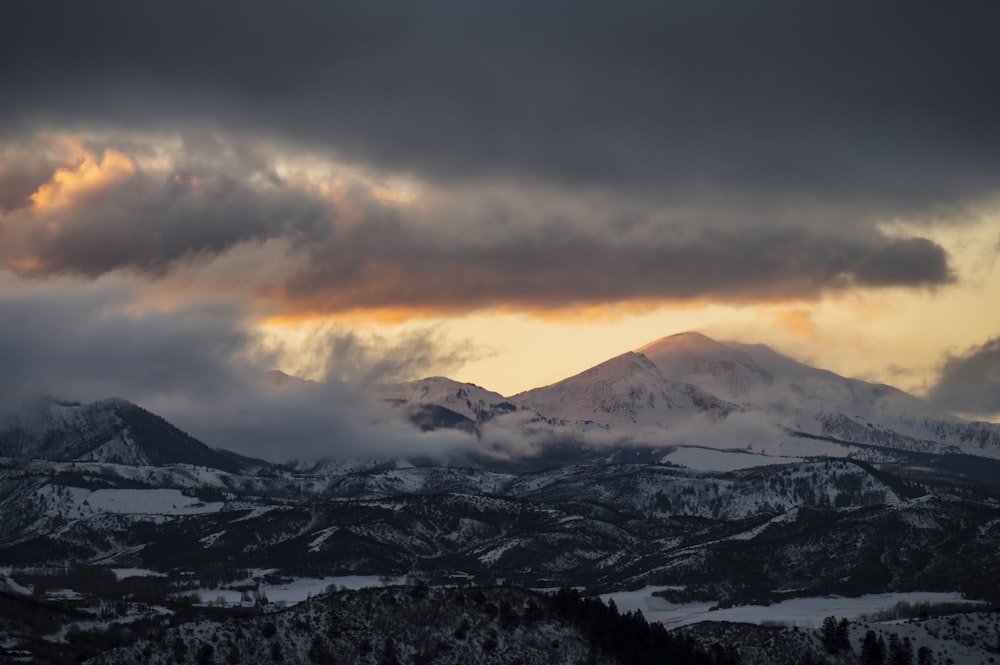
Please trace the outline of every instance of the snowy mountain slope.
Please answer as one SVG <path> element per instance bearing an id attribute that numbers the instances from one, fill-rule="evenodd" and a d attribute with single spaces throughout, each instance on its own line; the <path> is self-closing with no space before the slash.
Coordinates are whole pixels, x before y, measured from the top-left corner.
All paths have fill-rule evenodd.
<path id="1" fill-rule="evenodd" d="M 186 463 L 233 471 L 245 468 L 259 468 L 265 463 L 229 452 L 210 448 L 159 417 L 125 400 L 107 399 L 87 404 L 61 401 L 48 397 L 37 397 L 26 402 L 20 410 L 6 417 L 0 424 L 0 456 L 59 461 L 93 461 L 145 466 Z"/>
<path id="2" fill-rule="evenodd" d="M 788 441 L 787 434 L 805 434 L 816 440 L 823 438 L 847 443 L 866 444 L 915 452 L 943 454 L 963 453 L 1000 458 L 1000 426 L 989 423 L 968 423 L 896 388 L 845 377 L 798 362 L 764 345 L 715 341 L 699 333 L 689 332 L 665 337 L 639 349 L 668 379 L 692 384 L 704 391 L 735 402 L 759 423 L 766 423 L 765 433 L 754 442 L 754 449 L 777 454 L 809 454 L 800 442 Z M 734 448 L 742 442 L 733 440 Z M 827 449 L 824 454 L 838 454 Z"/>
<path id="3" fill-rule="evenodd" d="M 785 464 L 718 473 L 643 464 L 566 466 L 530 473 L 498 473 L 472 469 L 417 467 L 362 471 L 326 476 L 291 474 L 262 477 L 183 467 L 173 474 L 157 467 L 37 462 L 9 466 L 0 473 L 0 509 L 5 516 L 0 535 L 0 565 L 62 566 L 85 563 L 156 570 L 199 570 L 238 560 L 243 566 L 303 575 L 402 575 L 416 570 L 446 578 L 511 579 L 526 585 L 561 583 L 588 584 L 607 589 L 649 584 L 687 584 L 692 595 L 715 593 L 728 561 L 744 561 L 725 574 L 733 579 L 715 598 L 761 596 L 801 585 L 806 575 L 817 574 L 815 586 L 835 588 L 841 578 L 863 579 L 868 559 L 851 558 L 848 546 L 862 533 L 868 549 L 891 548 L 887 534 L 902 533 L 926 553 L 905 572 L 925 585 L 936 579 L 943 585 L 965 583 L 959 572 L 1000 564 L 1000 507 L 991 499 L 928 498 L 925 491 L 865 465 L 839 459 Z M 769 567 L 777 553 L 794 561 L 802 547 L 809 549 L 808 565 L 788 566 L 801 577 L 783 576 Z M 873 592 L 915 584 L 893 575 L 868 580 L 866 591 Z M 818 539 L 824 530 L 839 535 Z"/>
<path id="4" fill-rule="evenodd" d="M 761 395 L 757 398 L 765 404 L 769 396 L 773 404 L 776 399 L 795 400 L 804 407 L 817 411 L 840 412 L 853 416 L 871 419 L 887 418 L 898 421 L 903 420 L 930 419 L 957 422 L 962 422 L 958 418 L 936 408 L 925 401 L 888 385 L 870 383 L 841 376 L 829 371 L 808 366 L 781 354 L 762 344 L 743 344 L 726 341 L 725 346 L 733 351 L 745 353 L 755 365 L 762 368 L 772 376 L 783 390 L 771 396 Z"/>
<path id="5" fill-rule="evenodd" d="M 931 455 L 967 454 L 1000 459 L 1000 424 L 967 423 L 893 387 L 843 377 L 796 361 L 763 345 L 715 341 L 701 334 L 689 332 L 666 337 L 611 359 L 567 379 L 506 398 L 472 384 L 463 384 L 441 377 L 379 387 L 378 396 L 404 409 L 410 421 L 425 431 L 454 427 L 477 435 L 487 455 L 541 459 L 561 446 L 557 459 L 573 462 L 567 455 L 575 442 L 581 461 L 597 450 L 615 451 L 633 446 L 660 447 L 688 445 L 789 456 L 870 456 L 860 445 Z"/>
<path id="6" fill-rule="evenodd" d="M 910 605 L 896 616 L 890 610 L 885 618 L 845 617 L 843 612 L 832 609 L 814 619 L 809 616 L 812 604 L 797 603 L 791 620 L 783 619 L 780 605 L 748 609 L 754 623 L 730 622 L 724 617 L 687 626 L 680 631 L 707 647 L 717 643 L 735 645 L 742 665 L 796 665 L 831 661 L 845 665 L 865 665 L 871 662 L 966 665 L 980 665 L 996 662 L 997 636 L 1000 632 L 1000 619 L 995 612 L 976 612 L 954 607 L 954 613 L 938 614 L 942 610 L 933 608 L 935 594 L 928 594 L 928 600 L 899 600 Z M 845 633 L 846 643 L 833 655 L 823 639 L 822 622 L 826 616 L 851 619 Z M 882 604 L 868 611 L 877 615 L 892 603 L 889 598 L 872 597 L 859 600 Z M 930 609 L 930 613 L 917 611 L 918 603 Z M 824 600 L 818 598 L 813 601 L 822 609 Z M 871 636 L 867 649 L 865 643 L 870 632 Z M 871 648 L 880 639 L 881 647 Z"/>
<path id="7" fill-rule="evenodd" d="M 374 396 L 383 400 L 406 403 L 413 405 L 435 405 L 459 414 L 474 422 L 485 420 L 496 415 L 513 411 L 516 407 L 501 395 L 470 383 L 460 383 L 444 377 L 431 377 L 414 381 L 379 385 L 374 388 Z"/>
<path id="8" fill-rule="evenodd" d="M 729 400 L 737 401 L 742 397 L 770 387 L 774 382 L 773 374 L 756 363 L 750 355 L 729 345 L 718 342 L 696 332 L 689 332 L 674 335 L 657 340 L 636 350 L 650 360 L 664 376 L 674 380 L 695 384 L 704 390 Z"/>
<path id="9" fill-rule="evenodd" d="M 615 608 L 567 589 L 550 595 L 511 587 L 450 588 L 415 585 L 333 592 L 317 596 L 290 608 L 251 614 L 237 614 L 224 623 L 212 618 L 162 620 L 164 628 L 143 639 L 97 655 L 93 661 L 96 665 L 138 662 L 165 665 L 179 662 L 220 663 L 269 662 L 294 664 L 349 663 L 361 665 L 418 664 L 519 665 L 615 665 L 668 662 L 678 665 L 712 665 L 732 662 L 688 639 L 671 636 L 660 626 L 651 626 L 639 617 L 619 614 Z"/>
<path id="10" fill-rule="evenodd" d="M 928 452 L 956 452 L 1000 458 L 1000 425 L 979 422 L 971 423 L 943 411 L 921 399 L 890 386 L 846 378 L 825 370 L 814 368 L 782 355 L 764 345 L 726 342 L 726 347 L 747 354 L 755 364 L 771 374 L 778 390 L 762 391 L 755 398 L 754 407 L 774 412 L 796 410 L 803 418 L 801 430 L 856 442 Z"/>
<path id="11" fill-rule="evenodd" d="M 770 522 L 748 540 L 719 542 L 681 556 L 665 556 L 640 562 L 641 567 L 651 571 L 651 578 L 687 580 L 687 587 L 682 595 L 779 598 L 789 595 L 860 595 L 877 586 L 889 590 L 963 591 L 974 598 L 999 581 L 996 569 L 981 563 L 992 558 L 997 534 L 994 509 L 979 503 L 946 498 L 929 497 L 907 501 L 897 506 L 882 505 L 832 512 L 805 507 Z"/>
<path id="12" fill-rule="evenodd" d="M 465 463 L 478 464 L 500 459 L 559 463 L 590 460 L 599 449 L 622 461 L 615 452 L 632 447 L 700 446 L 785 456 L 869 456 L 859 445 L 931 455 L 967 454 L 1000 459 L 1000 424 L 965 422 L 893 387 L 851 379 L 794 360 L 763 345 L 715 341 L 700 333 L 688 332 L 665 337 L 559 382 L 506 397 L 476 385 L 439 377 L 375 386 L 372 396 L 394 407 L 413 425 L 426 432 L 451 428 L 471 433 L 482 449 L 469 451 Z M 288 385 L 295 378 L 273 372 L 268 379 L 277 385 Z"/>
<path id="13" fill-rule="evenodd" d="M 728 396 L 746 408 L 768 414 L 780 425 L 809 433 L 833 436 L 848 433 L 852 423 L 862 428 L 880 428 L 890 430 L 901 438 L 947 444 L 926 427 L 924 421 L 960 424 L 960 419 L 938 410 L 922 400 L 892 387 L 843 377 L 831 372 L 806 365 L 776 352 L 765 345 L 715 341 L 699 333 L 687 332 L 660 339 L 640 349 L 669 379 L 692 383 L 707 391 Z M 863 443 L 885 443 L 885 437 L 856 431 L 843 438 Z"/>
<path id="14" fill-rule="evenodd" d="M 665 379 L 657 367 L 641 354 L 628 352 L 555 384 L 521 393 L 512 397 L 511 401 L 524 408 L 533 410 L 547 417 L 580 423 L 592 422 L 605 427 L 628 427 L 632 426 L 668 428 L 687 417 L 701 414 L 717 420 L 739 409 L 735 406 L 703 391 L 693 385 Z"/>

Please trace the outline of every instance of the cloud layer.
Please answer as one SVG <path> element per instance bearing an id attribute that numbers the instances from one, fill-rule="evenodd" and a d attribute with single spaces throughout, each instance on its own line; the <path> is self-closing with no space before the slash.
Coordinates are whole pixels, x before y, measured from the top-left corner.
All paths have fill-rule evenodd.
<path id="1" fill-rule="evenodd" d="M 943 408 L 959 413 L 984 418 L 996 419 L 1000 414 L 1000 337 L 996 337 L 959 355 L 948 357 L 944 364 L 938 381 L 928 393 L 928 397 Z"/>
<path id="2" fill-rule="evenodd" d="M 831 289 L 941 286 L 955 274 L 944 249 L 926 238 L 886 236 L 886 221 L 948 218 L 946 211 L 992 198 L 1000 177 L 1000 94 L 989 84 L 999 48 L 990 30 L 1000 10 L 985 2 L 956 11 L 920 3 L 796 5 L 781 2 L 671 3 L 524 3 L 448 2 L 416 7 L 407 3 L 204 3 L 136 4 L 106 0 L 53 13 L 30 2 L 12 6 L 0 32 L 4 102 L 0 107 L 5 166 L 0 171 L 0 261 L 23 275 L 76 274 L 92 278 L 116 270 L 165 275 L 172 267 L 275 241 L 286 246 L 284 265 L 268 254 L 268 279 L 253 279 L 256 296 L 284 311 L 336 312 L 379 308 L 462 311 L 484 307 L 536 310 L 623 301 L 811 299 Z M 81 133 L 83 151 L 54 164 L 44 145 L 56 132 Z M 417 196 L 387 197 L 384 178 L 415 180 Z M 293 161 L 312 161 L 314 169 L 288 174 Z"/>
<path id="3" fill-rule="evenodd" d="M 114 396 L 129 399 L 161 415 L 210 445 L 275 460 L 440 452 L 472 444 L 466 435 L 433 437 L 421 436 L 364 395 L 364 387 L 372 382 L 408 379 L 429 371 L 447 371 L 468 357 L 469 350 L 425 329 L 395 339 L 367 340 L 350 330 L 330 329 L 316 335 L 311 350 L 324 376 L 320 382 L 295 381 L 280 387 L 269 371 L 284 352 L 253 332 L 246 312 L 220 301 L 205 301 L 168 309 L 152 309 L 141 301 L 141 291 L 121 280 L 106 279 L 69 291 L 58 281 L 0 293 L 0 416 L 18 409 L 24 400 L 38 393 L 85 401 Z"/>
<path id="4" fill-rule="evenodd" d="M 992 189 L 1000 169 L 1000 134 L 994 121 L 1000 100 L 992 81 L 999 48 L 993 33 L 1000 11 L 993 3 L 972 3 L 958 11 L 943 5 L 910 2 L 817 4 L 777 2 L 670 3 L 522 2 L 359 3 L 295 1 L 278 6 L 256 2 L 140 4 L 104 0 L 55 12 L 31 2 L 9 7 L 0 36 L 0 59 L 9 64 L 0 76 L 5 95 L 0 117 L 9 129 L 52 122 L 142 128 L 197 124 L 329 148 L 352 160 L 440 179 L 511 179 L 623 187 L 674 196 L 699 185 L 768 194 L 801 193 L 831 201 L 848 196 L 889 203 L 953 199 Z"/>
<path id="5" fill-rule="evenodd" d="M 592 195 L 581 204 L 559 189 L 499 190 L 484 198 L 476 188 L 422 186 L 419 194 L 397 195 L 375 182 L 347 173 L 332 187 L 295 173 L 280 173 L 273 157 L 249 165 L 233 156 L 239 146 L 215 139 L 222 156 L 205 163 L 182 146 L 149 159 L 153 145 L 133 144 L 131 156 L 106 145 L 82 150 L 71 165 L 58 169 L 21 205 L 0 217 L 0 262 L 25 277 L 73 275 L 91 279 L 120 270 L 168 282 L 189 279 L 193 270 L 235 253 L 258 253 L 260 265 L 243 267 L 243 277 L 210 288 L 233 291 L 276 312 L 321 314 L 376 309 L 451 311 L 502 308 L 536 311 L 627 301 L 669 301 L 703 299 L 732 302 L 811 298 L 839 289 L 895 287 L 929 288 L 951 283 L 953 275 L 945 249 L 924 238 L 890 236 L 858 222 L 835 225 L 835 213 L 824 209 L 803 210 L 767 220 L 766 208 L 741 211 L 726 203 L 707 203 L 692 211 L 665 204 L 637 207 L 614 195 Z"/>

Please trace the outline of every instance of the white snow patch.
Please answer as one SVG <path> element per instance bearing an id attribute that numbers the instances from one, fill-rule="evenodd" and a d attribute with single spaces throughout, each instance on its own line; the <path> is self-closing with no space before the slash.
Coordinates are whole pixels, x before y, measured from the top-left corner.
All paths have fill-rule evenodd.
<path id="1" fill-rule="evenodd" d="M 204 503 L 195 497 L 186 496 L 178 489 L 151 489 L 147 490 L 129 489 L 100 489 L 89 493 L 85 499 L 90 508 L 99 512 L 126 514 L 154 514 L 187 515 L 219 512 L 225 505 L 221 502 Z"/>
<path id="2" fill-rule="evenodd" d="M 485 552 L 479 556 L 480 561 L 489 566 L 495 564 L 504 553 L 521 543 L 517 539 L 503 543 Z"/>
<path id="3" fill-rule="evenodd" d="M 148 569 L 134 568 L 114 568 L 110 570 L 116 577 L 117 581 L 132 577 L 166 577 L 165 573 L 160 572 Z"/>
<path id="4" fill-rule="evenodd" d="M 377 576 L 346 576 L 330 578 L 338 587 L 354 590 L 366 588 L 383 586 L 383 579 Z M 403 578 L 393 578 L 385 581 L 390 585 L 403 583 Z"/>
<path id="5" fill-rule="evenodd" d="M 33 595 L 33 590 L 20 584 L 13 579 L 5 575 L 0 576 L 0 590 L 4 590 L 13 593 L 24 595 Z"/>
<path id="6" fill-rule="evenodd" d="M 51 589 L 53 590 L 46 591 L 44 595 L 47 598 L 59 600 L 81 600 L 85 597 L 79 592 L 72 589 Z"/>
<path id="7" fill-rule="evenodd" d="M 225 534 L 227 530 L 221 530 L 213 533 L 200 539 L 199 540 L 203 547 L 208 548 L 214 546 L 217 540 Z"/>
<path id="8" fill-rule="evenodd" d="M 771 526 L 775 524 L 790 522 L 794 522 L 798 517 L 799 508 L 794 508 L 775 517 L 760 525 L 749 530 L 729 537 L 730 540 L 750 540 L 754 538 Z"/>
<path id="9" fill-rule="evenodd" d="M 803 458 L 795 457 L 780 457 L 734 451 L 726 451 L 697 447 L 680 447 L 663 457 L 661 461 L 684 466 L 695 470 L 725 472 L 763 466 L 798 463 L 804 462 Z"/>
<path id="10" fill-rule="evenodd" d="M 782 622 L 792 625 L 811 628 L 819 626 L 824 618 L 831 615 L 840 618 L 853 619 L 895 606 L 898 602 L 927 603 L 960 602 L 965 600 L 960 593 L 918 592 L 873 594 L 852 598 L 835 596 L 798 598 L 790 599 L 768 606 L 750 605 L 711 610 L 716 604 L 712 602 L 673 604 L 661 597 L 653 596 L 652 592 L 662 587 L 648 587 L 634 591 L 609 593 L 601 596 L 605 601 L 613 599 L 620 612 L 639 610 L 647 620 L 660 622 L 670 629 L 704 621 L 722 621 L 758 624 L 765 621 Z"/>
<path id="11" fill-rule="evenodd" d="M 317 533 L 310 543 L 309 548 L 309 552 L 317 552 L 326 540 L 334 533 L 339 530 L 339 527 L 335 526 L 323 529 Z"/>
<path id="12" fill-rule="evenodd" d="M 277 584 L 260 584 L 257 591 L 265 596 L 270 603 L 281 602 L 292 604 L 303 601 L 312 596 L 324 593 L 329 589 L 340 588 L 356 589 L 383 586 L 382 578 L 375 576 L 332 576 L 323 578 L 297 578 L 290 581 Z M 220 597 L 228 604 L 240 604 L 243 592 L 235 589 L 222 588 L 204 589 L 196 590 L 204 603 L 216 602 Z M 386 580 L 390 584 L 402 583 L 397 579 Z"/>

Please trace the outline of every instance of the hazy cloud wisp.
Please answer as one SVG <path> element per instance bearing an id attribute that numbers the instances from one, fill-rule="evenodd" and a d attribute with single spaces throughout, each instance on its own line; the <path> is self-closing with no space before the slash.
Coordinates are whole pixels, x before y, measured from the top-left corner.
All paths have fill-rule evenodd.
<path id="1" fill-rule="evenodd" d="M 1000 415 L 1000 337 L 996 337 L 959 355 L 949 355 L 943 365 L 938 381 L 928 392 L 928 398 L 942 408 L 961 414 L 996 420 Z"/>

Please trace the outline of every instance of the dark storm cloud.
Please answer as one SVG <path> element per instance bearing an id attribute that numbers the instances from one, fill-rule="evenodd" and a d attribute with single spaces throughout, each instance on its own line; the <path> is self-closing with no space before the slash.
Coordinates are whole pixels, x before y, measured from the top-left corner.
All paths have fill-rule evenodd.
<path id="1" fill-rule="evenodd" d="M 223 0 L 209 3 L 96 2 L 55 7 L 42 3 L 13 3 L 0 23 L 0 136 L 12 143 L 30 132 L 81 131 L 94 155 L 111 146 L 130 156 L 151 148 L 122 139 L 132 130 L 186 137 L 173 171 L 141 170 L 62 210 L 14 209 L 0 217 L 0 259 L 25 274 L 73 273 L 93 277 L 124 268 L 164 276 L 187 258 L 212 258 L 242 244 L 280 239 L 292 249 L 261 293 L 292 308 L 331 312 L 379 305 L 462 310 L 487 306 L 539 308 L 621 300 L 796 298 L 849 287 L 933 287 L 953 280 L 947 253 L 930 239 L 886 237 L 877 231 L 879 222 L 995 195 L 1000 176 L 1000 92 L 991 80 L 1000 49 L 992 32 L 1000 5 L 977 2 L 958 9 L 931 3 L 711 3 L 343 2 L 238 3 Z M 273 162 L 281 151 L 391 174 L 410 174 L 438 199 L 417 201 L 418 212 L 384 204 L 364 185 L 337 202 L 279 177 Z M 10 211 L 39 177 L 27 164 L 6 167 L 0 186 Z M 495 185 L 522 203 L 494 205 L 481 191 Z M 452 194 L 466 207 L 441 203 Z M 588 196 L 607 204 L 588 210 Z"/>
<path id="2" fill-rule="evenodd" d="M 29 205 L 30 197 L 39 187 L 49 180 L 59 164 L 53 161 L 36 157 L 27 161 L 15 164 L 11 160 L 23 158 L 24 154 L 19 150 L 14 158 L 14 154 L 5 154 L 0 150 L 0 159 L 4 160 L 0 165 L 0 215 L 25 207 Z"/>
<path id="3" fill-rule="evenodd" d="M 124 269 L 168 280 L 181 275 L 192 260 L 207 262 L 239 246 L 280 239 L 285 252 L 270 252 L 241 282 L 283 311 L 339 312 L 376 306 L 465 311 L 490 307 L 555 308 L 629 300 L 686 300 L 704 298 L 729 301 L 816 297 L 826 291 L 857 287 L 935 287 L 952 281 L 947 255 L 939 245 L 923 238 L 893 238 L 849 224 L 810 224 L 791 214 L 771 220 L 760 211 L 745 211 L 731 205 L 712 205 L 681 213 L 670 208 L 643 210 L 611 198 L 592 205 L 538 192 L 498 195 L 487 200 L 458 188 L 435 193 L 414 206 L 379 200 L 371 186 L 356 180 L 332 198 L 277 176 L 265 160 L 248 154 L 243 159 L 178 155 L 176 168 L 143 169 L 119 153 L 104 153 L 103 161 L 93 157 L 86 173 L 97 172 L 98 185 L 64 194 L 55 186 L 54 205 L 22 208 L 0 218 L 0 259 L 26 276 L 66 274 L 96 277 Z M 802 211 L 803 218 L 837 220 L 827 211 Z M 222 142 L 208 151 L 222 155 L 234 149 Z M 59 182 L 75 179 L 71 168 Z"/>
<path id="4" fill-rule="evenodd" d="M 294 238 L 322 233 L 329 214 L 324 205 L 299 193 L 284 191 L 261 193 L 228 179 L 205 182 L 196 187 L 186 187 L 183 183 L 165 182 L 157 178 L 134 178 L 116 191 L 106 192 L 88 205 L 45 216 L 58 222 L 59 231 L 37 244 L 37 258 L 54 272 L 70 271 L 95 276 L 124 266 L 148 272 L 162 272 L 173 260 L 192 255 L 221 253 L 241 242 L 289 236 Z"/>
<path id="5" fill-rule="evenodd" d="M 17 294 L 0 293 L 0 416 L 17 409 L 25 399 L 38 394 L 84 401 L 115 396 L 137 402 L 211 445 L 279 461 L 291 459 L 422 452 L 472 445 L 468 437 L 443 435 L 431 441 L 389 420 L 383 410 L 363 397 L 358 381 L 416 378 L 415 371 L 448 370 L 469 355 L 428 329 L 398 339 L 382 340 L 378 350 L 348 331 L 329 329 L 315 342 L 326 354 L 327 380 L 317 383 L 298 380 L 279 388 L 267 373 L 275 359 L 247 329 L 245 314 L 235 307 L 215 301 L 161 312 L 140 307 L 134 288 L 106 281 L 70 290 L 54 285 L 33 285 Z"/>
<path id="6" fill-rule="evenodd" d="M 22 2 L 7 4 L 0 32 L 0 123 L 8 134 L 46 123 L 144 128 L 201 125 L 330 148 L 355 160 L 438 179 L 499 178 L 636 188 L 669 197 L 702 187 L 838 200 L 848 197 L 892 207 L 974 198 L 992 190 L 1000 175 L 1000 90 L 994 83 L 1000 45 L 994 34 L 1000 15 L 998 3 L 864 2 L 810 3 L 782 2 L 546 2 L 199 2 L 137 3 L 125 0 L 61 4 Z"/>
<path id="7" fill-rule="evenodd" d="M 233 383 L 228 363 L 251 343 L 248 335 L 240 331 L 238 310 L 221 303 L 190 307 L 181 312 L 150 312 L 143 316 L 130 316 L 121 311 L 135 305 L 135 293 L 121 285 L 100 283 L 87 288 L 69 289 L 39 285 L 11 294 L 0 294 L 0 364 L 3 368 L 3 380 L 0 384 L 0 405 L 9 407 L 16 398 L 40 392 L 71 399 L 88 399 L 96 397 L 167 394 L 184 389 L 202 397 L 223 391 Z"/>
<path id="8" fill-rule="evenodd" d="M 855 287 L 927 287 L 949 283 L 951 279 L 945 250 L 927 239 L 889 238 L 873 234 L 858 237 L 814 234 L 803 230 L 758 230 L 751 234 L 708 228 L 675 244 L 669 232 L 646 237 L 643 242 L 623 243 L 572 233 L 545 232 L 545 228 L 484 246 L 442 246 L 387 219 L 331 236 L 326 243 L 310 246 L 308 264 L 290 279 L 277 300 L 296 310 L 333 311 L 373 307 L 404 307 L 467 310 L 500 306 L 544 309 L 633 300 L 683 300 L 706 298 L 727 301 L 815 297 L 826 291 Z"/>
<path id="9" fill-rule="evenodd" d="M 928 397 L 935 403 L 943 408 L 960 413 L 993 419 L 1000 411 L 1000 336 L 957 356 L 949 356 L 944 364 L 938 381 L 928 393 Z"/>
<path id="10" fill-rule="evenodd" d="M 341 330 L 334 333 L 323 331 L 311 346 L 314 352 L 326 359 L 325 373 L 327 382 L 340 382 L 370 386 L 428 376 L 433 373 L 457 368 L 486 354 L 487 350 L 466 341 L 461 344 L 454 344 L 442 336 L 440 332 L 432 328 L 414 330 L 400 340 L 395 341 L 382 338 L 366 339 L 353 331 Z"/>
<path id="11" fill-rule="evenodd" d="M 119 153 L 100 152 L 90 160 L 90 172 L 105 170 L 111 173 L 96 176 L 107 181 L 79 192 L 64 194 L 71 202 L 38 208 L 21 206 L 0 218 L 0 261 L 19 266 L 30 260 L 25 272 L 43 275 L 65 273 L 96 277 L 120 268 L 162 274 L 178 259 L 218 255 L 240 243 L 284 237 L 297 243 L 324 236 L 330 224 L 330 207 L 312 193 L 288 186 L 274 175 L 265 187 L 252 185 L 249 178 L 261 175 L 250 170 L 246 174 L 229 160 L 207 166 L 182 163 L 175 169 L 142 170 L 130 165 L 126 156 Z M 11 181 L 38 183 L 36 177 L 13 166 L 8 171 Z M 106 165 L 116 161 L 119 173 Z M 46 180 L 53 177 L 54 168 L 50 166 Z M 74 179 L 71 165 L 67 179 Z"/>
<path id="12" fill-rule="evenodd" d="M 867 247 L 858 252 L 853 258 L 849 272 L 853 274 L 856 284 L 864 286 L 933 286 L 947 283 L 950 279 L 947 256 L 942 247 L 925 238 L 901 238 L 888 240 L 873 247 Z"/>

